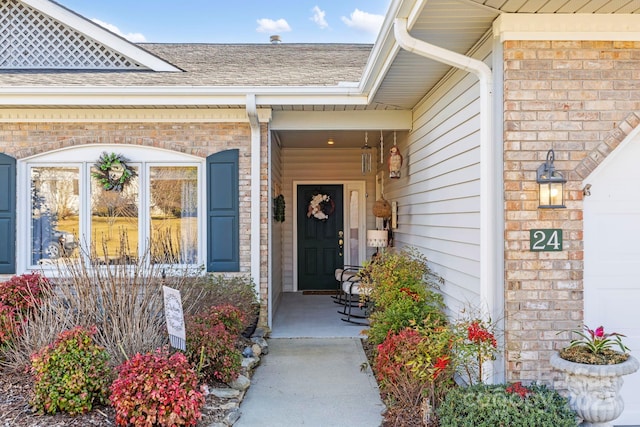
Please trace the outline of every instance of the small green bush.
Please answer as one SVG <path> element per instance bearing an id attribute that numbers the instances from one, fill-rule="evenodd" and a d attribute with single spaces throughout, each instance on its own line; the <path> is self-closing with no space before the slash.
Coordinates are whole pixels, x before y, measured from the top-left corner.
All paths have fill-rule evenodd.
<path id="1" fill-rule="evenodd" d="M 166 348 L 161 348 L 152 353 L 137 354 L 117 367 L 118 376 L 111 386 L 110 402 L 116 411 L 116 424 L 120 426 L 135 427 L 149 427 L 194 426 L 201 417 L 200 410 L 205 401 L 203 393 L 199 390 L 197 376 L 183 353 L 175 353 L 170 356 Z"/>
<path id="2" fill-rule="evenodd" d="M 32 403 L 35 408 L 42 413 L 53 414 L 59 411 L 63 411 L 73 415 L 85 413 L 91 410 L 95 403 L 106 404 L 109 384 L 112 378 L 112 372 L 108 365 L 108 355 L 104 348 L 94 343 L 93 338 L 96 332 L 96 328 L 87 329 L 80 327 L 76 328 L 60 333 L 54 343 L 44 348 L 32 356 L 31 363 L 31 371 L 35 378 L 35 395 Z"/>
<path id="3" fill-rule="evenodd" d="M 187 356 L 190 362 L 196 367 L 199 374 L 203 379 L 220 381 L 224 383 L 228 383 L 237 378 L 240 372 L 242 356 L 241 352 L 236 346 L 239 336 L 244 324 L 244 317 L 240 310 L 231 305 L 213 306 L 206 312 L 186 317 L 186 328 Z"/>
<path id="4" fill-rule="evenodd" d="M 547 388 L 543 385 L 534 384 L 526 387 L 519 383 L 508 385 L 489 385 L 479 384 L 465 388 L 461 387 L 455 388 L 448 392 L 443 402 L 438 408 L 437 413 L 442 427 L 576 427 L 576 421 L 575 414 L 570 408 L 567 400 L 554 391 Z"/>
<path id="5" fill-rule="evenodd" d="M 376 310 L 370 316 L 370 327 L 366 332 L 368 338 L 372 344 L 376 345 L 382 343 L 389 332 L 398 332 L 405 328 L 413 325 L 422 324 L 426 327 L 428 326 L 435 327 L 444 325 L 446 321 L 442 303 L 442 296 L 432 291 L 425 293 L 426 300 L 417 300 L 404 296 L 399 297 L 393 302 L 389 304 L 385 310 Z"/>
<path id="6" fill-rule="evenodd" d="M 407 327 L 421 325 L 427 320 L 434 328 L 443 325 L 446 321 L 442 296 L 436 291 L 438 287 L 438 280 L 428 267 L 426 258 L 415 249 L 408 248 L 397 251 L 391 250 L 383 253 L 365 267 L 362 272 L 363 280 L 362 287 L 367 290 L 368 299 L 367 303 L 371 312 L 369 319 L 370 327 L 366 333 L 372 345 L 377 345 L 383 342 L 389 331 L 398 332 Z"/>
<path id="7" fill-rule="evenodd" d="M 427 299 L 427 290 L 437 290 L 439 286 L 439 279 L 428 266 L 426 257 L 413 248 L 403 248 L 401 251 L 390 250 L 383 253 L 365 267 L 363 274 L 363 282 L 362 286 L 369 289 L 369 295 L 374 304 L 374 310 L 385 310 L 399 298 L 411 298 L 417 301 Z"/>

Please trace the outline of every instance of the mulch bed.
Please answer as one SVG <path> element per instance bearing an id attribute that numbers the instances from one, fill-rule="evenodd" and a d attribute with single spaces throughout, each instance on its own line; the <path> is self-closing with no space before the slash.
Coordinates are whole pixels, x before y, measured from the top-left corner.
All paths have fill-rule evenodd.
<path id="1" fill-rule="evenodd" d="M 100 406 L 85 414 L 74 416 L 62 413 L 54 415 L 42 415 L 35 413 L 29 404 L 32 394 L 32 382 L 30 376 L 25 374 L 8 373 L 2 372 L 0 376 L 0 427 L 72 427 L 115 426 L 115 412 L 113 408 L 106 406 Z M 222 406 L 224 402 L 212 395 L 207 395 L 206 403 L 202 410 L 203 416 L 197 426 L 207 426 L 214 422 L 222 422 L 227 412 Z"/>
<path id="2" fill-rule="evenodd" d="M 26 374 L 9 373 L 1 372 L 0 377 L 0 427 L 72 427 L 115 426 L 115 412 L 113 408 L 106 406 L 102 406 L 95 408 L 87 414 L 72 416 L 62 413 L 54 415 L 42 415 L 35 413 L 29 404 L 32 394 L 33 385 L 30 376 Z M 212 395 L 207 395 L 206 403 L 202 410 L 203 416 L 197 426 L 207 426 L 214 422 L 222 422 L 228 411 L 222 406 L 227 402 Z M 383 427 L 401 426 L 405 427 L 422 426 L 421 421 L 408 416 L 410 411 L 403 411 L 401 407 L 385 412 Z M 370 366 L 374 367 L 374 348 L 365 340 L 361 341 Z"/>

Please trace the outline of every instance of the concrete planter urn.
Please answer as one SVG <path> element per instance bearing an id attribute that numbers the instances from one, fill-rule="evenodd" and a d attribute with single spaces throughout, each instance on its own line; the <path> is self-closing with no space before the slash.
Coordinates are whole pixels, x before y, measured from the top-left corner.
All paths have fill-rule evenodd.
<path id="1" fill-rule="evenodd" d="M 640 362 L 635 358 L 631 356 L 624 362 L 611 365 L 595 365 L 571 362 L 562 358 L 556 353 L 551 356 L 550 362 L 553 367 L 564 373 L 567 386 L 570 406 L 584 422 L 580 425 L 584 427 L 597 426 L 612 426 L 610 422 L 622 415 L 624 404 L 619 392 L 623 383 L 622 376 L 634 373 L 640 368 Z"/>

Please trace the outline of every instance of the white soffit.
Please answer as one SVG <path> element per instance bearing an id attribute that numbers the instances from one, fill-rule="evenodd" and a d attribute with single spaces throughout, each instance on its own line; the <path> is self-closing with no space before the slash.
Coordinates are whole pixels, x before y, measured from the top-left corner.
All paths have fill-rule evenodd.
<path id="1" fill-rule="evenodd" d="M 501 42 L 508 40 L 549 40 L 636 41 L 640 41 L 640 15 L 634 14 L 529 14 L 516 13 L 512 14 L 502 14 L 494 21 L 493 30 L 495 35 L 499 37 Z"/>
<path id="2" fill-rule="evenodd" d="M 110 48 L 155 71 L 178 72 L 182 70 L 152 54 L 121 37 L 109 31 L 97 24 L 54 2 L 47 0 L 19 0 L 24 4 L 43 13 L 60 22 Z"/>
<path id="3" fill-rule="evenodd" d="M 371 129 L 392 130 L 410 130 L 412 126 L 412 112 L 408 110 L 361 110 L 348 112 L 338 111 L 274 111 L 270 128 L 277 131 L 294 130 L 330 130 L 334 129 L 349 130 L 367 130 Z"/>

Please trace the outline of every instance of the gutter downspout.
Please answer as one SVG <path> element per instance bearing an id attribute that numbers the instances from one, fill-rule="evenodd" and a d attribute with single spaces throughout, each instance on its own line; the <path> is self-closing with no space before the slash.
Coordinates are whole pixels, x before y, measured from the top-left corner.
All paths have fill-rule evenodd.
<path id="1" fill-rule="evenodd" d="M 492 70 L 484 62 L 434 45 L 412 37 L 408 32 L 408 20 L 404 18 L 396 18 L 394 22 L 394 35 L 399 46 L 407 51 L 457 68 L 472 73 L 478 77 L 480 89 L 480 255 L 480 286 L 481 308 L 487 307 L 492 319 L 501 319 L 502 313 L 498 311 L 497 278 L 497 264 L 492 260 L 497 240 L 497 226 L 496 222 L 497 208 L 492 196 L 495 190 L 497 180 L 494 173 L 496 165 L 495 150 L 492 142 L 493 136 L 493 77 Z"/>
<path id="2" fill-rule="evenodd" d="M 260 299 L 260 278 L 261 274 L 260 267 L 260 203 L 261 173 L 260 169 L 261 157 L 261 138 L 260 127 L 255 94 L 246 94 L 246 109 L 251 131 L 251 211 L 250 242 L 251 264 L 251 276 L 254 282 L 257 294 Z"/>

